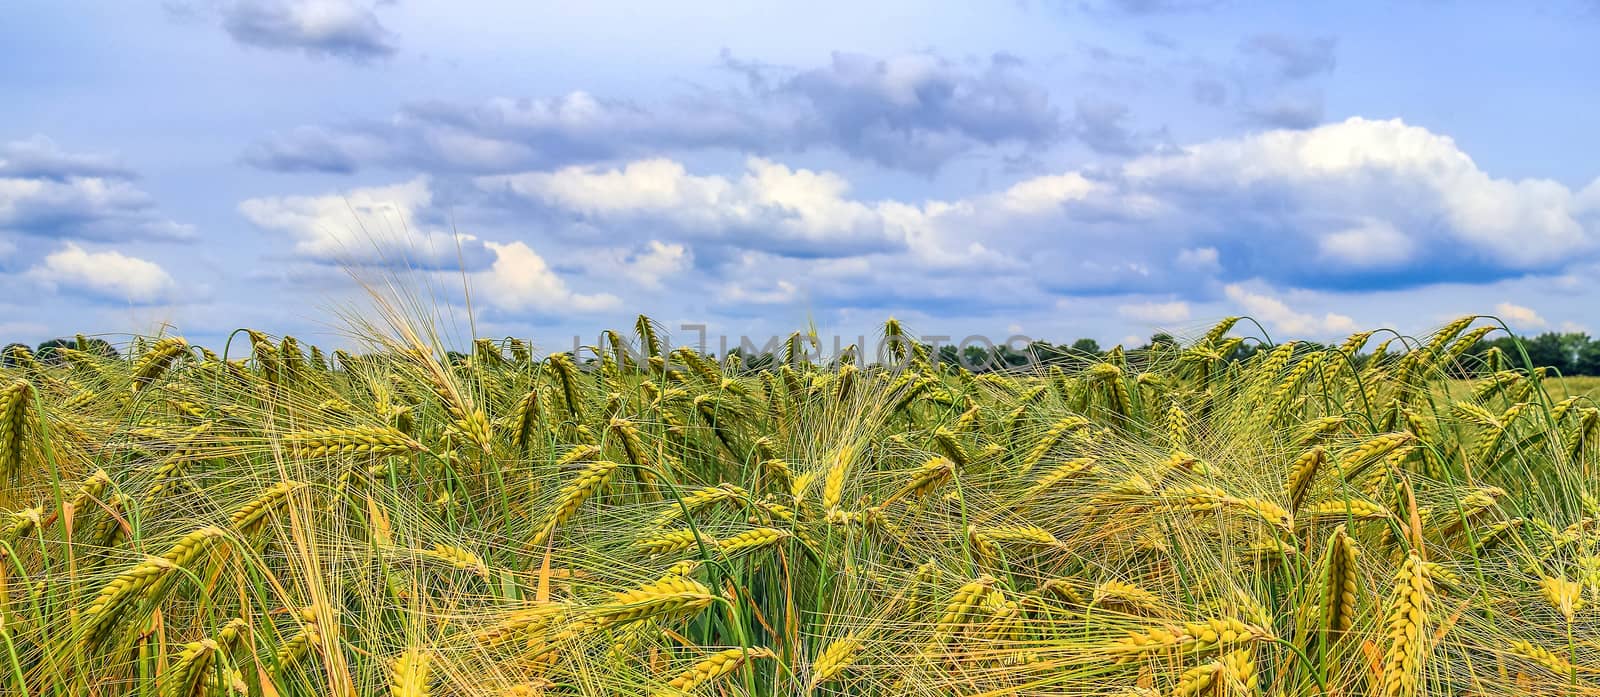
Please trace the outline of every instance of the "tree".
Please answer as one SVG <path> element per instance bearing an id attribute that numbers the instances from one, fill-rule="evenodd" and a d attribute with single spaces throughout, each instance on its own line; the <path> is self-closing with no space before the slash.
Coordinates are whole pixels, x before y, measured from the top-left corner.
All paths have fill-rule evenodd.
<path id="1" fill-rule="evenodd" d="M 16 368 L 21 362 L 18 358 L 18 354 L 24 354 L 29 357 L 33 356 L 32 348 L 29 345 L 21 343 L 10 343 L 0 350 L 0 365 L 9 368 Z"/>
<path id="2" fill-rule="evenodd" d="M 1550 367 L 1565 375 L 1573 375 L 1580 374 L 1579 359 L 1587 346 L 1593 343 L 1586 334 L 1545 332 L 1530 339 L 1523 340 L 1522 345 L 1534 367 Z M 1519 356 L 1514 348 L 1507 353 L 1515 363 Z"/>
<path id="3" fill-rule="evenodd" d="M 968 369 L 977 372 L 983 372 L 992 369 L 993 356 L 985 347 L 977 345 L 968 345 L 962 351 L 962 365 Z"/>
<path id="4" fill-rule="evenodd" d="M 1018 351 L 1005 344 L 1001 344 L 996 346 L 993 352 L 994 356 L 994 361 L 998 366 L 1013 367 L 1027 366 L 1029 359 L 1028 354 Z"/>
<path id="5" fill-rule="evenodd" d="M 1044 340 L 1033 340 L 1025 347 L 1024 352 L 1033 362 L 1044 365 L 1049 365 L 1059 363 L 1063 357 L 1061 349 Z"/>
<path id="6" fill-rule="evenodd" d="M 1229 355 L 1223 357 L 1230 362 L 1237 362 L 1246 361 L 1253 357 L 1261 348 L 1259 344 L 1247 342 L 1242 342 L 1235 346 Z"/>
<path id="7" fill-rule="evenodd" d="M 79 335 L 75 341 L 75 347 L 79 350 L 106 358 L 118 358 L 120 354 L 111 343 L 103 339 Z"/>
<path id="8" fill-rule="evenodd" d="M 1179 342 L 1170 334 L 1164 332 L 1160 332 L 1153 335 L 1150 340 L 1148 348 L 1155 352 L 1173 351 L 1181 348 Z"/>
<path id="9" fill-rule="evenodd" d="M 1600 341 L 1588 341 L 1578 351 L 1574 367 L 1574 374 L 1581 375 L 1600 375 Z"/>
<path id="10" fill-rule="evenodd" d="M 728 352 L 732 355 L 737 351 L 741 358 L 742 364 L 746 370 L 753 371 L 763 371 L 772 369 L 778 362 L 775 354 L 769 351 L 759 352 L 747 357 L 738 349 L 732 349 Z"/>
<path id="11" fill-rule="evenodd" d="M 60 362 L 59 348 L 77 349 L 77 341 L 63 338 L 57 338 L 40 343 L 35 352 L 35 357 L 41 362 L 52 365 Z"/>

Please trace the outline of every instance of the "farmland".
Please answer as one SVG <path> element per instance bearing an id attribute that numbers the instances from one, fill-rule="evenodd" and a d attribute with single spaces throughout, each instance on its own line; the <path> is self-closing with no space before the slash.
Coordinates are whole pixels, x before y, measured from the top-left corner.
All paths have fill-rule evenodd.
<path id="1" fill-rule="evenodd" d="M 1593 380 L 1557 380 L 1495 351 L 1473 359 L 1474 380 L 1446 379 L 1494 325 L 1463 318 L 1400 350 L 1392 336 L 1365 331 L 1328 348 L 1285 342 L 1228 360 L 1249 337 L 1235 318 L 1164 352 L 1112 350 L 1083 363 L 979 374 L 936 360 L 891 319 L 881 361 L 810 361 L 801 333 L 764 369 L 668 345 L 646 317 L 586 351 L 537 357 L 526 342 L 480 340 L 453 360 L 439 340 L 407 323 L 365 334 L 365 350 L 328 352 L 287 337 L 242 333 L 230 357 L 172 336 L 140 339 L 118 356 L 61 346 L 50 361 L 15 355 L 0 392 L 0 693 L 23 695 L 1108 695 L 1571 695 L 1600 693 L 1600 499 L 1593 478 L 1600 428 Z"/>

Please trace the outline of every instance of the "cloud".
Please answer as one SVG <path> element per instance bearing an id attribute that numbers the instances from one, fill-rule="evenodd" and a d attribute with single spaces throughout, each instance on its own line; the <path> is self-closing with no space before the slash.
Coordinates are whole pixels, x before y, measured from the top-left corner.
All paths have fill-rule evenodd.
<path id="1" fill-rule="evenodd" d="M 1228 101 L 1229 89 L 1221 80 L 1207 77 L 1196 79 L 1191 86 L 1191 92 L 1196 102 L 1209 106 L 1222 106 Z"/>
<path id="2" fill-rule="evenodd" d="M 663 159 L 641 160 L 619 168 L 571 167 L 549 172 L 533 172 L 478 178 L 477 183 L 481 190 L 540 208 L 548 216 L 621 230 L 665 227 L 685 239 L 802 256 L 836 256 L 858 254 L 904 247 L 907 239 L 905 224 L 921 219 L 917 211 L 901 204 L 871 205 L 847 198 L 849 183 L 833 173 L 794 169 L 760 158 L 750 158 L 741 177 L 691 175 L 681 163 Z"/>
<path id="3" fill-rule="evenodd" d="M 563 266 L 584 270 L 603 269 L 603 276 L 648 290 L 662 290 L 667 283 L 690 268 L 696 259 L 688 244 L 679 242 L 671 243 L 650 239 L 642 245 L 629 247 L 591 247 L 564 250 L 561 256 Z"/>
<path id="4" fill-rule="evenodd" d="M 218 0 L 207 6 L 190 6 L 187 11 L 192 14 L 209 10 L 214 13 L 224 30 L 236 41 L 245 45 L 272 50 L 300 51 L 317 58 L 329 57 L 355 62 L 362 62 L 389 57 L 395 53 L 394 35 L 381 23 L 370 5 L 354 0 Z"/>
<path id="5" fill-rule="evenodd" d="M 134 239 L 161 240 L 187 240 L 193 237 L 193 228 L 158 215 L 152 198 L 134 183 L 135 175 L 109 156 L 64 152 L 46 137 L 39 136 L 0 145 L 0 228 L 42 237 L 111 241 Z"/>
<path id="6" fill-rule="evenodd" d="M 1295 311 L 1282 301 L 1269 295 L 1251 291 L 1239 284 L 1229 284 L 1224 288 L 1226 297 L 1248 314 L 1272 329 L 1298 337 L 1325 338 L 1358 331 L 1357 323 L 1349 316 L 1330 312 L 1319 318 L 1311 314 Z"/>
<path id="7" fill-rule="evenodd" d="M 249 199 L 239 204 L 240 213 L 262 230 L 283 235 L 293 256 L 320 265 L 374 266 L 406 272 L 419 271 L 457 279 L 465 271 L 475 301 L 498 312 L 518 315 L 533 312 L 558 315 L 613 309 L 620 305 L 620 298 L 609 293 L 585 294 L 572 291 L 541 255 L 524 241 L 497 242 L 462 233 L 447 232 L 436 218 L 431 181 L 424 176 L 394 185 L 360 188 L 319 196 L 268 197 Z M 686 265 L 690 252 L 680 245 L 655 242 L 640 253 L 623 255 L 620 260 L 648 286 Z"/>
<path id="8" fill-rule="evenodd" d="M 1277 131 L 1192 145 L 1178 153 L 1143 157 L 1127 163 L 1118 174 L 1123 188 L 1158 200 L 1167 220 L 1214 239 L 1219 250 L 1233 248 L 1244 256 L 1223 254 L 1224 261 L 1250 265 L 1236 270 L 1314 285 L 1355 281 L 1380 284 L 1405 284 L 1404 269 L 1417 283 L 1554 269 L 1593 250 L 1600 231 L 1600 182 L 1576 192 L 1553 180 L 1500 180 L 1483 171 L 1449 138 L 1396 120 L 1378 121 L 1353 118 L 1307 131 Z M 1425 247 L 1434 251 L 1427 260 L 1416 260 L 1408 249 Z"/>
<path id="9" fill-rule="evenodd" d="M 174 280 L 159 264 L 113 251 L 91 252 L 71 241 L 58 250 L 46 256 L 41 264 L 29 269 L 24 276 L 53 290 L 59 288 L 81 292 L 95 297 L 138 304 L 151 304 L 165 302 L 174 298 L 178 287 Z"/>
<path id="10" fill-rule="evenodd" d="M 1531 308 L 1507 302 L 1501 302 L 1494 306 L 1494 314 L 1514 328 L 1522 330 L 1542 328 L 1548 326 L 1547 321 Z"/>
<path id="11" fill-rule="evenodd" d="M 313 196 L 261 197 L 240 202 L 238 209 L 257 228 L 287 236 L 297 257 L 321 263 L 403 268 L 454 269 L 474 270 L 487 266 L 494 258 L 482 241 L 470 235 L 453 233 L 431 226 L 423 216 L 430 211 L 433 195 L 426 176 L 395 185 L 352 189 L 343 193 Z"/>
<path id="12" fill-rule="evenodd" d="M 494 260 L 488 269 L 471 275 L 471 284 L 474 289 L 474 298 L 498 310 L 514 313 L 538 311 L 561 315 L 614 309 L 621 306 L 619 297 L 606 293 L 591 295 L 575 293 L 568 289 L 564 281 L 551 270 L 545 260 L 523 241 L 504 244 L 489 242 L 485 244 L 494 255 Z"/>
<path id="13" fill-rule="evenodd" d="M 1214 273 L 1221 269 L 1219 252 L 1214 247 L 1201 247 L 1197 248 L 1180 250 L 1176 259 L 1176 265 L 1183 270 L 1207 274 Z"/>
<path id="14" fill-rule="evenodd" d="M 1135 143 L 1135 136 L 1128 128 L 1129 112 L 1128 107 L 1117 103 L 1080 100 L 1076 105 L 1072 125 L 1075 136 L 1096 153 L 1111 155 L 1129 155 L 1136 154 L 1144 149 Z"/>
<path id="15" fill-rule="evenodd" d="M 1175 50 L 1181 45 L 1178 39 L 1165 33 L 1151 30 L 1148 30 L 1142 33 L 1141 37 L 1145 43 L 1162 49 Z"/>
<path id="16" fill-rule="evenodd" d="M 696 267 L 695 281 L 731 287 L 718 295 L 729 304 L 803 295 L 825 306 L 893 307 L 954 303 L 973 310 L 1037 306 L 1059 296 L 1177 296 L 1194 303 L 1225 296 L 1224 286 L 1249 282 L 1293 290 L 1370 291 L 1557 273 L 1594 256 L 1600 228 L 1600 182 L 1575 192 L 1554 181 L 1498 179 L 1483 171 L 1450 139 L 1402 122 L 1353 119 L 1304 131 L 1271 131 L 1159 151 L 1115 165 L 1028 177 L 998 190 L 951 200 L 871 200 L 860 197 L 839 173 L 794 168 L 763 158 L 749 158 L 740 173 L 697 172 L 672 159 L 646 159 L 614 167 L 581 166 L 475 178 L 479 205 L 547 231 L 574 246 L 608 249 L 600 256 L 563 253 L 563 259 L 595 257 L 603 267 L 623 264 L 651 244 L 680 245 Z M 1295 319 L 1280 311 L 1286 327 L 1337 327 L 1337 318 Z M 689 292 L 669 273 L 660 277 L 663 290 Z M 660 252 L 640 257 L 684 264 Z"/>
<path id="17" fill-rule="evenodd" d="M 1337 66 L 1338 40 L 1332 37 L 1304 37 L 1268 33 L 1249 36 L 1239 42 L 1232 56 L 1219 61 L 1198 58 L 1189 65 L 1188 81 L 1192 98 L 1200 105 L 1227 109 L 1247 124 L 1274 129 L 1306 129 L 1322 124 L 1325 112 L 1324 84 Z"/>
<path id="18" fill-rule="evenodd" d="M 389 156 L 391 146 L 372 134 L 355 131 L 331 131 L 323 128 L 309 126 L 297 128 L 282 134 L 273 134 L 266 139 L 250 145 L 240 157 L 244 162 L 258 168 L 282 172 L 315 172 L 345 174 L 355 173 L 363 164 Z"/>
<path id="19" fill-rule="evenodd" d="M 1103 185 L 1096 182 L 1077 172 L 1069 172 L 1064 174 L 1040 176 L 1024 180 L 1013 185 L 993 198 L 994 202 L 1007 211 L 1024 214 L 1046 213 L 1057 210 L 1066 203 L 1083 201 L 1103 191 Z M 949 210 L 959 210 L 957 205 Z"/>
<path id="20" fill-rule="evenodd" d="M 692 255 L 684 244 L 668 244 L 655 240 L 651 240 L 644 251 L 630 255 L 619 264 L 630 281 L 652 288 L 660 288 L 664 278 L 680 273 L 692 263 Z"/>
<path id="21" fill-rule="evenodd" d="M 71 153 L 64 151 L 51 139 L 42 135 L 36 135 L 28 138 L 0 145 L 0 177 L 65 181 L 69 179 L 89 177 L 128 180 L 136 178 L 134 174 L 113 157 L 101 154 Z"/>
<path id="22" fill-rule="evenodd" d="M 1336 67 L 1336 56 L 1337 40 L 1330 37 L 1299 38 L 1280 34 L 1260 34 L 1243 39 L 1239 50 L 1247 55 L 1260 57 L 1269 63 L 1277 77 L 1284 80 L 1299 80 L 1331 71 Z"/>
<path id="23" fill-rule="evenodd" d="M 1172 302 L 1150 302 L 1134 304 L 1126 304 L 1118 306 L 1118 314 L 1122 317 L 1142 323 L 1158 325 L 1169 325 L 1188 320 L 1192 316 L 1189 304 L 1183 301 Z"/>
<path id="24" fill-rule="evenodd" d="M 1319 253 L 1326 259 L 1351 267 L 1377 267 L 1398 265 L 1412 259 L 1416 246 L 1413 240 L 1384 220 L 1365 220 L 1351 227 L 1329 233 L 1318 240 Z"/>
<path id="25" fill-rule="evenodd" d="M 874 256 L 903 256 L 903 261 L 929 273 L 1003 272 L 1022 268 L 986 246 L 968 230 L 947 229 L 933 222 L 975 208 L 1051 208 L 1092 186 L 1081 176 L 1044 177 L 981 201 L 864 201 L 851 197 L 850 182 L 838 174 L 794 168 L 753 156 L 740 176 L 692 173 L 675 160 L 639 160 L 617 168 L 582 166 L 474 179 L 493 205 L 507 206 L 578 241 L 601 235 L 611 241 L 669 237 L 689 247 L 698 260 L 714 267 L 745 251 L 802 259 Z"/>
<path id="26" fill-rule="evenodd" d="M 248 147 L 241 159 L 255 166 L 271 170 L 346 173 L 373 166 L 459 171 L 488 174 L 709 149 L 770 156 L 786 152 L 831 150 L 886 167 L 931 173 L 956 158 L 998 148 L 1039 149 L 1066 135 L 1062 121 L 1044 89 L 1025 78 L 1014 59 L 998 55 L 979 65 L 956 63 L 932 53 L 911 53 L 882 58 L 836 52 L 826 66 L 798 70 L 741 62 L 725 54 L 723 66 L 745 77 L 746 86 L 720 91 L 696 90 L 650 105 L 574 91 L 564 95 L 521 98 L 495 97 L 473 105 L 436 101 L 408 104 L 388 120 L 339 126 L 308 126 L 276 134 Z"/>
<path id="27" fill-rule="evenodd" d="M 684 279 L 676 291 L 692 297 L 710 287 L 716 288 L 714 308 L 718 311 L 758 319 L 774 305 L 798 303 L 821 310 L 858 309 L 873 315 L 898 314 L 914 310 L 946 316 L 964 312 L 992 316 L 1030 310 L 1050 301 L 1023 275 L 997 275 L 980 267 L 942 266 L 911 251 L 831 258 L 803 258 L 746 250 L 727 253 L 720 262 L 712 265 L 701 264 L 694 276 Z"/>
<path id="28" fill-rule="evenodd" d="M 790 281 L 780 279 L 759 283 L 730 283 L 723 286 L 718 293 L 719 300 L 725 303 L 736 304 L 775 305 L 792 303 L 800 297 L 799 288 Z"/>
<path id="29" fill-rule="evenodd" d="M 1033 145 L 1050 143 L 1059 135 L 1059 117 L 1043 90 L 1022 79 L 1012 70 L 1016 60 L 997 56 L 981 71 L 971 71 L 930 53 L 905 54 L 882 59 L 856 54 L 835 52 L 829 65 L 794 74 L 767 96 L 800 104 L 802 116 L 797 123 L 801 131 L 820 130 L 827 142 L 887 166 L 928 171 L 977 144 L 993 146 L 1010 141 Z"/>
<path id="30" fill-rule="evenodd" d="M 1600 182 L 1576 191 L 1550 180 L 1496 178 L 1484 171 L 1449 138 L 1400 121 L 1353 119 L 1304 131 L 1276 130 L 1162 150 L 1113 166 L 1044 175 L 1020 181 L 1003 191 L 949 202 L 922 202 L 908 228 L 950 252 L 977 240 L 992 254 L 1027 262 L 1031 276 L 1055 293 L 1208 293 L 1211 281 L 1235 282 L 1256 278 L 1281 286 L 1329 289 L 1401 288 L 1450 281 L 1473 282 L 1558 271 L 1595 253 L 1600 231 Z"/>
<path id="31" fill-rule="evenodd" d="M 1245 107 L 1244 114 L 1251 122 L 1271 128 L 1290 129 L 1308 129 L 1316 126 L 1323 121 L 1324 107 L 1322 94 L 1318 91 L 1298 94 L 1280 94 L 1263 103 L 1252 104 Z"/>

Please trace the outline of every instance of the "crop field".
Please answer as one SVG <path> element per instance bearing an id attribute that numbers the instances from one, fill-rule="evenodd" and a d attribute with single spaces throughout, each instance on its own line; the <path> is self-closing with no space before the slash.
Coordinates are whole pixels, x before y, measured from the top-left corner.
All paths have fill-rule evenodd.
<path id="1" fill-rule="evenodd" d="M 0 695 L 341 696 L 1216 695 L 1600 695 L 1599 409 L 1586 391 L 1492 351 L 1458 381 L 1466 350 L 1499 326 L 1460 319 L 1402 352 L 1393 335 L 1367 331 L 1329 348 L 1287 342 L 1233 359 L 1250 337 L 1236 318 L 1158 352 L 1111 350 L 1092 359 L 980 375 L 936 360 L 891 319 L 881 362 L 808 361 L 805 335 L 795 334 L 769 367 L 669 347 L 647 317 L 586 351 L 537 357 L 527 342 L 478 340 L 462 355 L 405 321 L 362 333 L 364 349 L 328 353 L 290 338 L 240 332 L 227 351 L 169 336 L 138 339 L 113 358 L 80 341 L 49 356 L 12 355 L 0 388 Z"/>
<path id="2" fill-rule="evenodd" d="M 1600 394 L 1600 377 L 1592 376 L 1574 376 L 1542 381 L 1549 398 L 1557 401 L 1571 397 L 1578 397 L 1585 400 L 1591 400 Z M 1439 382 L 1441 391 L 1438 397 L 1445 399 L 1457 399 L 1470 397 L 1477 381 L 1457 379 Z"/>

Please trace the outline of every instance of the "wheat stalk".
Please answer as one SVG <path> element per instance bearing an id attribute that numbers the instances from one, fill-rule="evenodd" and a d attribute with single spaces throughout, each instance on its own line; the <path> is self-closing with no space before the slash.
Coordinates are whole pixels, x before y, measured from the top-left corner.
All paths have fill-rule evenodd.
<path id="1" fill-rule="evenodd" d="M 25 380 L 17 380 L 0 390 L 0 478 L 14 479 L 21 474 L 26 458 L 26 450 L 30 443 L 29 438 L 31 427 L 31 409 L 34 393 L 31 383 Z"/>
<path id="2" fill-rule="evenodd" d="M 1392 697 L 1410 697 L 1416 695 L 1428 639 L 1426 630 L 1433 586 L 1424 561 L 1413 551 L 1408 555 L 1396 578 L 1395 593 L 1385 622 L 1387 643 L 1383 664 L 1384 693 Z"/>
<path id="3" fill-rule="evenodd" d="M 835 640 L 823 648 L 811 665 L 811 675 L 806 688 L 813 691 L 820 685 L 834 680 L 857 661 L 864 647 L 863 643 L 857 635 L 850 635 Z"/>
<path id="4" fill-rule="evenodd" d="M 558 527 L 562 525 L 575 515 L 583 503 L 597 492 L 607 481 L 619 464 L 614 462 L 601 460 L 592 462 L 570 483 L 562 491 L 556 506 L 529 544 L 530 548 L 545 544 Z"/>
<path id="5" fill-rule="evenodd" d="M 632 622 L 649 617 L 682 617 L 693 616 L 710 605 L 715 599 L 710 590 L 700 583 L 679 574 L 670 574 L 662 579 L 638 588 L 617 593 L 613 602 L 593 608 L 591 615 L 600 626 L 609 626 Z"/>
<path id="6" fill-rule="evenodd" d="M 740 648 L 727 649 L 710 655 L 670 681 L 668 685 L 669 689 L 655 693 L 659 697 L 670 697 L 690 692 L 697 687 L 714 681 L 736 671 L 748 660 L 760 658 L 771 658 L 776 655 L 770 650 L 764 647 L 753 647 L 748 649 Z"/>
<path id="7" fill-rule="evenodd" d="M 389 692 L 392 697 L 428 697 L 431 691 L 430 674 L 434 655 L 424 649 L 412 648 L 393 659 L 390 664 Z"/>
<path id="8" fill-rule="evenodd" d="M 398 430 L 383 426 L 355 426 L 350 427 L 290 432 L 283 437 L 290 444 L 290 453 L 296 457 L 313 458 L 343 455 L 397 456 L 422 451 L 424 446 Z"/>

